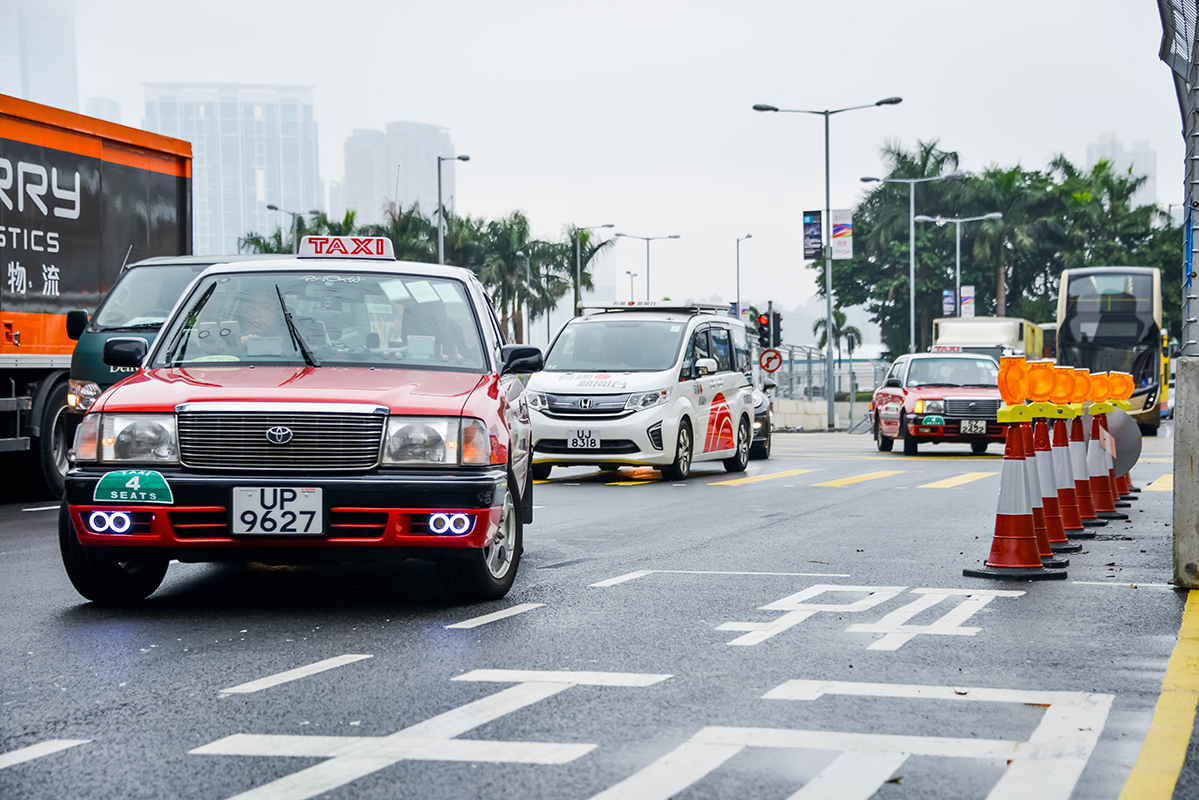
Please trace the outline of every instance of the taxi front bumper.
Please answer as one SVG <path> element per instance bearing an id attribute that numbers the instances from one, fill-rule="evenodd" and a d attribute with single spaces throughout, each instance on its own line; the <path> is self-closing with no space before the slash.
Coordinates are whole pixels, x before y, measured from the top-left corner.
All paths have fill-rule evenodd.
<path id="1" fill-rule="evenodd" d="M 1003 442 L 1005 437 L 1005 428 L 995 420 L 980 420 L 986 423 L 985 433 L 962 433 L 962 422 L 980 422 L 976 419 L 967 420 L 943 417 L 932 419 L 926 416 L 909 419 L 905 434 L 915 439 L 961 443 L 965 442 L 992 441 Z"/>
<path id="2" fill-rule="evenodd" d="M 506 470 L 490 468 L 460 471 L 379 470 L 365 475 L 305 476 L 246 474 L 199 474 L 179 469 L 158 468 L 170 487 L 173 503 L 161 504 L 94 500 L 98 481 L 112 469 L 88 466 L 67 473 L 65 497 L 70 521 L 81 544 L 146 555 L 147 550 L 182 561 L 287 561 L 284 552 L 303 562 L 305 553 L 317 560 L 373 560 L 385 550 L 388 556 L 419 557 L 423 551 L 449 551 L 488 546 L 499 528 L 507 487 Z M 318 534 L 233 534 L 233 489 L 237 487 L 264 488 L 317 488 L 321 489 L 322 532 Z M 471 524 L 467 532 L 434 534 L 429 527 L 431 515 L 465 515 Z M 94 512 L 124 512 L 120 527 L 129 526 L 121 533 L 103 530 L 104 516 L 93 518 Z"/>
<path id="3" fill-rule="evenodd" d="M 630 413 L 617 419 L 586 419 L 551 416 L 537 410 L 531 411 L 533 436 L 533 463 L 563 466 L 612 464 L 633 465 L 670 465 L 674 459 L 680 418 L 677 411 L 666 406 Z M 574 431 L 588 430 L 601 441 L 598 448 L 572 448 L 569 443 Z"/>

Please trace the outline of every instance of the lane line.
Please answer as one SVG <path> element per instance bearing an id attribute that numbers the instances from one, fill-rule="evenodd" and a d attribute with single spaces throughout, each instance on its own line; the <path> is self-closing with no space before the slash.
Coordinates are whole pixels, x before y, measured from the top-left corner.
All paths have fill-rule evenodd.
<path id="1" fill-rule="evenodd" d="M 732 571 L 705 571 L 683 570 L 640 570 L 588 585 L 591 588 L 603 588 L 626 582 L 657 573 L 672 574 L 717 575 L 775 576 L 792 577 L 837 577 L 850 578 L 851 574 L 807 573 L 764 572 Z"/>
<path id="2" fill-rule="evenodd" d="M 820 487 L 842 487 L 854 484 L 900 474 L 905 471 L 878 471 L 860 475 L 814 484 L 811 486 Z"/>
<path id="3" fill-rule="evenodd" d="M 352 654 L 346 654 L 256 680 L 220 690 L 220 694 L 245 694 L 259 691 L 352 663 L 373 657 L 372 655 Z"/>
<path id="4" fill-rule="evenodd" d="M 930 488 L 934 489 L 947 488 L 951 488 L 965 484 L 998 474 L 995 472 L 969 472 L 961 475 L 930 483 L 918 486 L 917 488 Z"/>
<path id="5" fill-rule="evenodd" d="M 13 751 L 0 754 L 0 769 L 6 768 L 90 742 L 92 740 L 79 740 L 57 739 L 43 742 Z"/>
<path id="6" fill-rule="evenodd" d="M 627 481 L 611 482 L 606 485 L 612 486 L 631 486 L 662 482 L 659 478 L 652 480 L 639 480 Z"/>
<path id="7" fill-rule="evenodd" d="M 1147 491 L 1173 491 L 1173 473 L 1168 473 L 1155 480 L 1144 488 Z"/>
<path id="8" fill-rule="evenodd" d="M 53 510 L 57 510 L 61 507 L 58 505 L 53 505 L 49 506 L 36 507 L 24 508 L 21 510 L 24 512 L 37 512 Z"/>
<path id="9" fill-rule="evenodd" d="M 544 606 L 544 604 L 536 603 L 524 603 L 509 608 L 445 626 L 446 629 L 467 629 L 474 628 Z"/>
<path id="10" fill-rule="evenodd" d="M 532 683 L 599 686 L 644 687 L 652 686 L 674 676 L 670 674 L 616 673 L 585 671 L 550 671 L 491 669 L 477 669 L 451 679 L 457 681 L 515 683 L 521 684 Z"/>
<path id="11" fill-rule="evenodd" d="M 1190 591 L 1182 617 L 1177 644 L 1168 662 L 1162 682 L 1162 689 L 1148 731 L 1137 760 L 1123 787 L 1119 800 L 1168 800 L 1173 796 L 1186 756 L 1199 704 L 1199 672 L 1194 665 L 1199 664 L 1199 591 Z"/>
<path id="12" fill-rule="evenodd" d="M 1126 581 L 1122 582 L 1104 581 L 1105 582 L 1093 581 L 1073 581 L 1072 583 L 1078 585 L 1084 585 L 1129 588 L 1158 588 L 1176 590 L 1175 586 L 1171 584 L 1147 583 L 1141 583 L 1134 581 L 1130 582 Z"/>
<path id="13" fill-rule="evenodd" d="M 816 471 L 815 469 L 798 469 L 736 479 L 713 482 L 706 484 L 711 486 L 730 485 L 742 485 L 779 478 L 787 477 L 804 474 Z"/>

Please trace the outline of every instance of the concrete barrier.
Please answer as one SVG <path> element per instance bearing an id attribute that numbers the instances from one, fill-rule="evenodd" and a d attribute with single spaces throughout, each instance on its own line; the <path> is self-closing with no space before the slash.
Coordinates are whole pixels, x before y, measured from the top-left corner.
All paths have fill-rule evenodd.
<path id="1" fill-rule="evenodd" d="M 1174 546 L 1174 586 L 1186 588 L 1199 588 L 1199 492 L 1195 492 L 1199 479 L 1196 470 L 1196 461 L 1199 456 L 1199 357 L 1182 357 L 1177 360 L 1174 436 L 1173 542 Z"/>

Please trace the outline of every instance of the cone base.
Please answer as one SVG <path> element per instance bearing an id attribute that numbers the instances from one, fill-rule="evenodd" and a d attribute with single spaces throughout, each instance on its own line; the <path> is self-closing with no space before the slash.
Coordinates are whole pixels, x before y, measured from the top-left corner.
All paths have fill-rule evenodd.
<path id="1" fill-rule="evenodd" d="M 1063 569 L 1069 565 L 1069 559 L 1056 557 L 1057 556 L 1043 556 L 1041 558 L 1042 566 L 1048 569 Z"/>
<path id="2" fill-rule="evenodd" d="M 1118 500 L 1113 504 L 1115 508 L 1131 508 L 1131 503 L 1122 500 Z"/>
<path id="3" fill-rule="evenodd" d="M 1130 484 L 1129 489 L 1129 491 L 1133 493 L 1139 493 L 1143 490 L 1139 487 L 1131 486 Z"/>
<path id="4" fill-rule="evenodd" d="M 1111 511 L 1098 511 L 1097 514 L 1100 519 L 1107 520 L 1117 520 L 1126 521 L 1130 518 L 1128 515 L 1121 512 Z"/>
<path id="5" fill-rule="evenodd" d="M 1051 550 L 1055 553 L 1078 553 L 1082 551 L 1083 546 L 1079 544 L 1072 544 L 1068 542 L 1050 542 Z"/>
<path id="6" fill-rule="evenodd" d="M 1084 525 L 1090 527 L 1103 527 L 1107 525 L 1109 520 L 1097 517 L 1084 517 L 1080 519 Z M 1069 537 L 1070 533 L 1071 532 L 1067 532 Z"/>
<path id="7" fill-rule="evenodd" d="M 1119 499 L 1122 501 L 1129 502 L 1139 500 L 1139 498 L 1132 494 L 1124 493 L 1119 496 Z"/>
<path id="8" fill-rule="evenodd" d="M 1051 570 L 1043 568 L 997 568 L 984 566 L 963 569 L 963 576 L 1002 580 L 1023 580 L 1027 581 L 1046 580 L 1065 580 L 1068 574 L 1063 570 Z"/>
<path id="9" fill-rule="evenodd" d="M 1066 531 L 1067 538 L 1071 540 L 1086 539 L 1094 539 L 1097 535 L 1095 531 L 1084 529 L 1076 531 L 1070 530 Z"/>

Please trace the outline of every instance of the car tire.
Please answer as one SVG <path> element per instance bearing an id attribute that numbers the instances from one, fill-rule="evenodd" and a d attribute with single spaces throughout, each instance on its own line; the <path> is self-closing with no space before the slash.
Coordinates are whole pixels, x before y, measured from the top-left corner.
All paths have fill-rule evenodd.
<path id="1" fill-rule="evenodd" d="M 552 470 L 552 465 L 548 464 L 541 464 L 533 463 L 530 468 L 531 475 L 534 480 L 548 480 Z"/>
<path id="2" fill-rule="evenodd" d="M 444 557 L 438 564 L 443 584 L 448 592 L 457 599 L 472 602 L 497 600 L 505 596 L 513 585 L 522 555 L 523 522 L 516 504 L 515 480 L 509 474 L 508 489 L 505 498 L 499 529 L 491 545 Z"/>
<path id="3" fill-rule="evenodd" d="M 168 560 L 164 558 L 150 558 L 133 561 L 121 561 L 100 552 L 101 548 L 89 547 L 80 544 L 71 520 L 67 503 L 64 497 L 60 508 L 59 523 L 59 543 L 65 569 L 72 584 L 83 597 L 98 603 L 130 603 L 145 599 L 161 585 L 168 568 Z"/>
<path id="4" fill-rule="evenodd" d="M 749 452 L 752 435 L 749 420 L 743 417 L 739 423 L 736 442 L 736 452 L 734 456 L 723 460 L 723 464 L 727 472 L 733 473 L 744 472 L 747 466 L 749 458 Z"/>
<path id="5" fill-rule="evenodd" d="M 750 450 L 750 458 L 765 460 L 770 458 L 772 433 L 768 432 L 766 437 L 762 442 L 754 444 Z"/>
<path id="6" fill-rule="evenodd" d="M 685 480 L 689 477 L 691 469 L 693 452 L 693 442 L 692 431 L 689 421 L 685 418 L 680 421 L 676 445 L 676 454 L 673 462 L 663 470 L 663 475 L 669 480 Z"/>
<path id="7" fill-rule="evenodd" d="M 901 414 L 900 423 L 900 430 L 903 442 L 903 454 L 906 456 L 913 456 L 918 454 L 918 443 L 914 436 L 911 435 L 907 428 L 906 417 Z"/>
<path id="8" fill-rule="evenodd" d="M 988 446 L 988 442 L 971 442 L 971 452 L 975 455 L 981 455 L 986 453 Z"/>
<path id="9" fill-rule="evenodd" d="M 882 433 L 881 426 L 881 422 L 877 414 L 874 423 L 874 431 L 877 449 L 880 452 L 890 452 L 893 450 L 894 440 Z"/>

